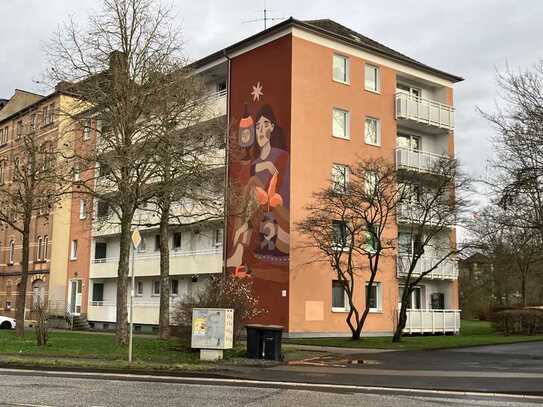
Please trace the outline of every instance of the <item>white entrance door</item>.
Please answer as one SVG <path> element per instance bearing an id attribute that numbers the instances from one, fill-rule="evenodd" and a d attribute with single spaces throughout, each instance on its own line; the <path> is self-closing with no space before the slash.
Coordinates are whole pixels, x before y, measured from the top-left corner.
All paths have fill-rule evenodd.
<path id="1" fill-rule="evenodd" d="M 82 280 L 78 279 L 70 280 L 70 297 L 69 310 L 72 315 L 80 315 L 81 311 L 82 297 Z"/>

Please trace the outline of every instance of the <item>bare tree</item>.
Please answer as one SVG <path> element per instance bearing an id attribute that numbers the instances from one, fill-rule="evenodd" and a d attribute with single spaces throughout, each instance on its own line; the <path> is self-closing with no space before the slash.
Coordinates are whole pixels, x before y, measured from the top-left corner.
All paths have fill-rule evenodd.
<path id="1" fill-rule="evenodd" d="M 128 344 L 127 309 L 127 294 L 131 230 L 136 210 L 152 198 L 153 192 L 149 185 L 156 175 L 155 149 L 156 145 L 156 123 L 152 120 L 154 105 L 165 95 L 169 95 L 170 80 L 164 79 L 181 71 L 185 64 L 181 54 L 182 44 L 171 10 L 152 0 L 102 0 L 102 11 L 90 16 L 85 27 L 79 28 L 73 20 L 61 28 L 47 49 L 49 53 L 51 66 L 50 75 L 54 80 L 67 82 L 66 86 L 82 100 L 67 113 L 83 129 L 96 128 L 97 135 L 94 148 L 85 149 L 77 158 L 86 168 L 96 170 L 96 186 L 87 188 L 86 192 L 107 203 L 113 214 L 110 220 L 120 227 L 120 248 L 117 284 L 117 341 L 121 344 Z M 82 183 L 83 187 L 93 183 Z"/>
<path id="2" fill-rule="evenodd" d="M 0 224 L 6 226 L 21 235 L 22 245 L 20 268 L 21 276 L 16 299 L 16 317 L 17 325 L 16 332 L 17 336 L 23 336 L 28 278 L 29 272 L 31 230 L 34 224 L 33 219 L 39 216 L 49 216 L 57 205 L 62 204 L 62 198 L 71 190 L 71 184 L 64 181 L 70 178 L 71 168 L 68 160 L 64 158 L 69 142 L 64 135 L 57 132 L 41 132 L 40 127 L 43 122 L 42 111 L 30 111 L 18 123 L 16 129 L 15 144 L 8 162 L 3 160 L 0 179 Z M 57 113 L 53 112 L 47 121 Z"/>
<path id="3" fill-rule="evenodd" d="M 316 261 L 329 263 L 343 287 L 349 304 L 346 322 L 351 331 L 352 339 L 359 339 L 371 305 L 369 299 L 371 288 L 380 269 L 380 261 L 383 256 L 392 255 L 396 246 L 396 235 L 391 233 L 391 224 L 394 220 L 395 209 L 403 194 L 403 188 L 398 188 L 394 165 L 381 159 L 360 160 L 353 168 L 335 169 L 344 173 L 334 174 L 331 185 L 315 193 L 311 204 L 306 207 L 308 214 L 296 227 L 307 239 L 298 249 L 318 250 L 319 255 Z M 359 309 L 354 295 L 359 290 L 357 285 L 362 277 L 367 277 L 366 299 L 363 309 Z"/>
<path id="4" fill-rule="evenodd" d="M 400 341 L 402 332 L 407 322 L 407 310 L 410 305 L 411 295 L 420 281 L 431 273 L 452 257 L 465 250 L 467 246 L 458 247 L 453 230 L 460 223 L 460 216 L 467 207 L 467 194 L 470 184 L 469 179 L 460 173 L 456 161 L 444 158 L 436 161 L 430 174 L 422 174 L 414 172 L 402 171 L 398 176 L 399 185 L 403 185 L 405 193 L 397 211 L 397 220 L 400 225 L 398 246 L 399 252 L 398 264 L 403 280 L 403 291 L 400 299 L 401 303 L 398 320 L 393 339 L 394 343 Z M 433 252 L 430 258 L 423 256 L 429 252 Z"/>
<path id="5" fill-rule="evenodd" d="M 155 176 L 150 187 L 153 192 L 151 212 L 155 212 L 159 219 L 160 274 L 161 278 L 159 324 L 159 335 L 161 339 L 168 339 L 170 332 L 170 297 L 169 250 L 168 237 L 172 226 L 199 224 L 215 221 L 222 221 L 223 203 L 222 195 L 224 158 L 224 133 L 225 125 L 222 119 L 209 119 L 214 100 L 202 82 L 188 71 L 184 70 L 175 75 L 170 75 L 170 84 L 168 92 L 155 101 L 152 112 L 156 141 L 154 153 L 155 162 Z"/>
<path id="6" fill-rule="evenodd" d="M 496 196 L 496 202 L 505 212 L 501 220 L 509 226 L 535 229 L 543 237 L 543 73 L 543 61 L 539 61 L 531 70 L 514 71 L 509 68 L 497 77 L 501 100 L 494 113 L 481 113 L 496 129 L 495 145 L 496 157 L 492 164 L 495 174 L 489 182 Z"/>

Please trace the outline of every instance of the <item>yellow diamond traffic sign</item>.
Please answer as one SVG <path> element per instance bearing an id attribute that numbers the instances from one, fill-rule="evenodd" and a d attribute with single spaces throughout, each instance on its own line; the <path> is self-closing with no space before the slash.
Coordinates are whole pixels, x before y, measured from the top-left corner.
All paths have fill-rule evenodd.
<path id="1" fill-rule="evenodd" d="M 137 249 L 139 246 L 142 240 L 141 234 L 140 233 L 138 229 L 135 229 L 133 232 L 131 237 L 134 248 Z"/>

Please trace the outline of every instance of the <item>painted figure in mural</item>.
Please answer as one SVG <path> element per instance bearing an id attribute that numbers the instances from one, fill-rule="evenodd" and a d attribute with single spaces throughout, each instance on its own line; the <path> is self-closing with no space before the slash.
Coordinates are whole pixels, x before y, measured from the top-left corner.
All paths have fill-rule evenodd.
<path id="1" fill-rule="evenodd" d="M 289 155 L 285 148 L 282 130 L 278 124 L 271 106 L 263 106 L 256 116 L 254 131 L 256 135 L 256 158 L 250 163 L 250 177 L 243 192 L 247 200 L 245 213 L 235 229 L 232 245 L 232 253 L 227 262 L 228 267 L 243 267 L 245 250 L 249 246 L 253 248 L 253 255 L 264 263 L 271 264 L 284 264 L 288 261 L 289 245 L 289 208 L 290 198 L 289 194 L 290 172 Z M 238 141 L 241 147 L 247 147 L 243 143 L 247 140 L 250 133 L 246 127 L 242 128 L 240 121 L 240 132 L 238 136 Z"/>

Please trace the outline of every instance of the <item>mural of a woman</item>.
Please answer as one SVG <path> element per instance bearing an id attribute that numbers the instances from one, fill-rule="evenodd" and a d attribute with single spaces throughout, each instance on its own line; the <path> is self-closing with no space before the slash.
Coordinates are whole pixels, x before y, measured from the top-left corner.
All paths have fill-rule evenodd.
<path id="1" fill-rule="evenodd" d="M 247 255 L 246 251 L 248 247 L 253 249 L 252 255 L 265 264 L 284 264 L 288 261 L 289 245 L 289 236 L 290 170 L 289 155 L 284 144 L 283 133 L 270 106 L 265 105 L 258 112 L 255 119 L 255 128 L 257 148 L 257 157 L 251 163 L 251 175 L 244 194 L 253 202 L 245 218 L 235 230 L 231 257 L 228 260 L 228 266 L 237 267 L 245 264 Z"/>

